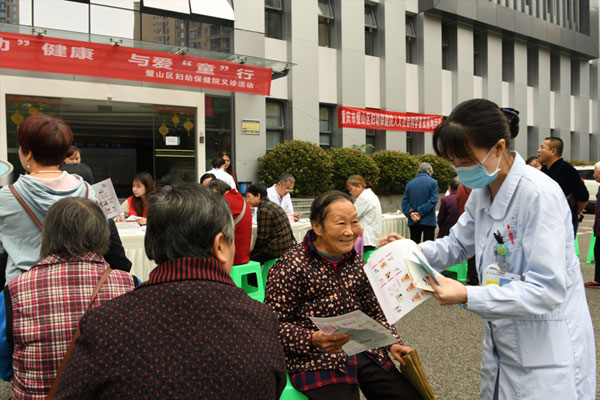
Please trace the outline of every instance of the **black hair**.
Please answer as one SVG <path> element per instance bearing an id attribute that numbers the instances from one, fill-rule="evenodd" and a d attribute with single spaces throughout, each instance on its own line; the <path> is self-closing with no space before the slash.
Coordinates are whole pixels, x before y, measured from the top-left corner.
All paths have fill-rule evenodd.
<path id="1" fill-rule="evenodd" d="M 564 149 L 564 143 L 562 139 L 558 137 L 547 137 L 544 139 L 549 141 L 549 146 L 550 150 L 555 149 L 557 150 L 557 155 L 561 157 Z"/>
<path id="2" fill-rule="evenodd" d="M 216 157 L 212 162 L 212 167 L 217 169 L 226 164 L 225 160 L 221 157 Z"/>
<path id="3" fill-rule="evenodd" d="M 64 164 L 59 167 L 60 170 L 68 172 L 70 174 L 75 174 L 80 176 L 89 184 L 94 184 L 93 174 L 90 167 L 88 165 L 81 163 L 72 163 L 68 164 Z"/>
<path id="4" fill-rule="evenodd" d="M 202 175 L 200 179 L 200 181 L 201 185 L 204 181 L 205 180 L 209 178 L 212 180 L 216 179 L 216 176 L 214 174 L 210 173 L 206 173 Z"/>
<path id="5" fill-rule="evenodd" d="M 144 242 L 145 249 L 147 256 L 158 264 L 168 260 L 186 257 L 208 258 L 212 257 L 212 246 L 217 235 L 222 232 L 226 240 L 232 243 L 234 236 L 233 220 L 230 208 L 225 198 L 202 185 L 195 183 L 189 183 L 183 186 L 173 186 L 151 196 L 148 201 L 147 226 Z"/>
<path id="6" fill-rule="evenodd" d="M 456 106 L 448 117 L 435 128 L 433 136 L 433 146 L 437 155 L 447 159 L 451 158 L 466 159 L 477 161 L 470 146 L 481 148 L 491 149 L 500 139 L 504 139 L 508 149 L 512 138 L 516 137 L 519 131 L 511 133 L 508 120 L 504 113 L 494 102 L 484 99 L 471 99 L 463 102 Z"/>
<path id="7" fill-rule="evenodd" d="M 260 200 L 262 201 L 268 199 L 267 191 L 265 186 L 261 184 L 252 184 L 247 187 L 246 192 L 246 193 L 250 193 L 254 196 L 256 196 L 260 194 Z"/>
<path id="8" fill-rule="evenodd" d="M 507 107 L 503 107 L 505 108 L 500 108 L 505 115 L 507 119 L 509 126 L 509 130 L 511 134 L 511 139 L 517 136 L 519 132 L 519 122 L 520 120 L 519 115 L 519 111 L 513 108 Z"/>
<path id="9" fill-rule="evenodd" d="M 539 160 L 537 156 L 532 156 L 530 157 L 526 160 L 526 164 L 529 165 L 532 161 L 537 160 L 539 163 Z"/>
<path id="10" fill-rule="evenodd" d="M 314 199 L 311 205 L 310 216 L 311 223 L 314 225 L 315 224 L 323 225 L 327 215 L 330 204 L 336 201 L 342 200 L 346 200 L 354 203 L 352 197 L 345 193 L 337 190 L 334 190 L 323 193 Z"/>

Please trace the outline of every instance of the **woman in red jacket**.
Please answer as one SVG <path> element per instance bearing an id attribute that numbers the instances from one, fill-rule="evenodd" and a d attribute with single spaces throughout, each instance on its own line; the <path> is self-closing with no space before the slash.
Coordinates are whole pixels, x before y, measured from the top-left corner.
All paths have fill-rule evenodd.
<path id="1" fill-rule="evenodd" d="M 141 225 L 146 225 L 147 199 L 155 190 L 155 184 L 152 177 L 149 173 L 143 172 L 135 176 L 132 185 L 132 189 L 133 195 L 121 204 L 121 208 L 126 218 L 130 216 L 137 216 L 141 218 L 135 221 Z"/>

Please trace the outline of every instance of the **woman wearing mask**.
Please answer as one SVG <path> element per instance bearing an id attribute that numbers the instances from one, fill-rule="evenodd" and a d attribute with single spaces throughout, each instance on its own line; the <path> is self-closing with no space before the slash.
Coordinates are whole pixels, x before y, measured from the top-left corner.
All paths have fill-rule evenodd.
<path id="1" fill-rule="evenodd" d="M 585 295 L 579 260 L 575 254 L 570 210 L 561 189 L 551 178 L 528 167 L 520 154 L 508 150 L 511 141 L 518 133 L 518 129 L 510 129 L 506 116 L 495 103 L 482 99 L 474 99 L 459 104 L 445 121 L 436 128 L 433 138 L 435 152 L 453 163 L 462 184 L 473 189 L 462 215 L 447 237 L 421 244 L 423 252 L 431 265 L 440 270 L 475 256 L 481 286 L 465 286 L 453 280 L 440 277 L 441 287 L 431 281 L 438 302 L 443 305 L 463 304 L 465 309 L 482 316 L 484 332 L 480 398 L 488 399 L 595 399 L 596 366 L 593 328 Z M 393 234 L 382 240 L 381 244 L 399 237 Z"/>

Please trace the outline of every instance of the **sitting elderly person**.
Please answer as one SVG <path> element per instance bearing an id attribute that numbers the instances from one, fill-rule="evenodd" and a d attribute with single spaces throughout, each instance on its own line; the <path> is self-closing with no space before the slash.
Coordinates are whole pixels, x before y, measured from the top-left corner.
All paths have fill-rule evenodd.
<path id="1" fill-rule="evenodd" d="M 105 253 L 109 245 L 109 228 L 105 215 L 95 202 L 81 198 L 64 198 L 51 206 L 45 219 L 41 247 L 43 260 L 12 280 L 0 295 L 0 372 L 2 380 L 10 380 L 14 399 L 45 399 L 77 327 L 79 321 L 90 301 L 95 288 L 104 274 L 109 274 L 100 289 L 93 304 L 100 305 L 117 296 L 133 290 L 136 279 L 126 272 L 112 269 L 100 254 Z"/>
<path id="2" fill-rule="evenodd" d="M 131 292 L 85 314 L 80 323 L 81 336 L 76 342 L 57 389 L 55 399 L 177 399 L 192 398 L 215 399 L 278 399 L 286 383 L 284 356 L 278 338 L 278 321 L 269 307 L 248 297 L 244 291 L 236 286 L 230 276 L 235 249 L 233 240 L 234 230 L 231 211 L 225 199 L 204 186 L 194 183 L 165 189 L 149 199 L 145 240 L 146 255 L 157 263 L 148 280 Z"/>
<path id="3" fill-rule="evenodd" d="M 315 328 L 309 317 L 333 317 L 356 310 L 361 310 L 388 328 L 399 341 L 389 347 L 393 357 L 402 363 L 401 356 L 410 351 L 409 346 L 404 346 L 395 329 L 387 323 L 366 275 L 363 270 L 364 260 L 352 247 L 361 230 L 357 213 L 350 196 L 338 191 L 330 191 L 322 194 L 313 201 L 310 214 L 312 229 L 307 232 L 303 242 L 290 249 L 271 269 L 267 283 L 265 303 L 270 305 L 279 317 L 280 323 L 279 337 L 286 355 L 287 367 L 293 385 L 311 399 L 359 399 L 359 387 L 367 399 L 420 399 L 419 394 L 399 372 L 387 355 L 386 348 L 380 348 L 349 357 L 341 348 L 350 338 L 345 334 L 329 335 Z"/>

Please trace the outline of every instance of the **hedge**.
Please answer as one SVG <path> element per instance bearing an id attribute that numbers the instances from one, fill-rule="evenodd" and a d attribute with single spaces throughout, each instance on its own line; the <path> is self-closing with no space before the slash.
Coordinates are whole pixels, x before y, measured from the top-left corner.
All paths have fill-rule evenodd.
<path id="1" fill-rule="evenodd" d="M 332 181 L 334 189 L 346 191 L 346 182 L 349 177 L 353 175 L 361 175 L 366 181 L 370 181 L 375 187 L 379 180 L 380 171 L 375 161 L 366 153 L 360 150 L 351 148 L 334 148 L 329 151 L 333 164 L 333 174 Z"/>
<path id="2" fill-rule="evenodd" d="M 409 154 L 391 150 L 385 150 L 374 153 L 372 157 L 379 168 L 380 172 L 380 177 L 376 192 L 380 195 L 391 194 L 403 194 L 407 182 L 414 178 L 416 175 L 418 164 L 415 158 Z"/>
<path id="3" fill-rule="evenodd" d="M 435 155 L 431 154 L 424 155 L 416 156 L 418 164 L 425 162 L 429 163 L 433 169 L 433 173 L 432 178 L 438 181 L 438 189 L 440 193 L 445 193 L 448 188 L 449 182 L 451 178 L 457 175 L 454 169 L 450 163 L 445 159 Z"/>
<path id="4" fill-rule="evenodd" d="M 280 175 L 284 173 L 291 173 L 295 178 L 296 182 L 292 193 L 292 197 L 312 197 L 331 189 L 332 185 L 331 181 L 333 166 L 330 154 L 319 146 L 310 142 L 293 140 L 279 144 L 264 156 L 259 158 L 259 182 L 268 187 L 276 183 Z"/>

